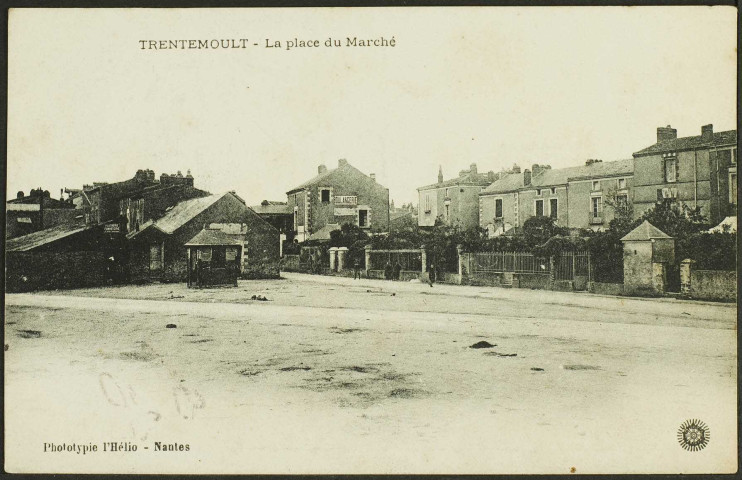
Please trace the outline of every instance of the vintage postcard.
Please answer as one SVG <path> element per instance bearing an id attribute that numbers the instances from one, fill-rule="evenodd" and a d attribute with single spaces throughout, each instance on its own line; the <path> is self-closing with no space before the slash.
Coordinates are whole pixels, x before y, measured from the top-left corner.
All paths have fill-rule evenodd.
<path id="1" fill-rule="evenodd" d="M 325 474 L 550 474 L 731 473 L 737 471 L 737 9 L 730 6 L 668 6 L 660 7 L 538 7 L 103 9 L 11 9 L 9 13 L 4 338 L 5 471 L 16 473 Z"/>

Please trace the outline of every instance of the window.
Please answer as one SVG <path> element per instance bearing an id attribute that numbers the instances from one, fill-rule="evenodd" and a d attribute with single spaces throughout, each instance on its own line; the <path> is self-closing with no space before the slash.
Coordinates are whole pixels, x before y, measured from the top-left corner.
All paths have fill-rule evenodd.
<path id="1" fill-rule="evenodd" d="M 673 183 L 677 181 L 678 172 L 677 171 L 677 157 L 667 157 L 665 160 L 665 170 L 664 168 L 665 176 L 665 183 Z"/>
<path id="2" fill-rule="evenodd" d="M 424 198 L 424 209 L 425 213 L 430 213 L 431 211 L 431 196 L 430 194 L 426 194 Z"/>
<path id="3" fill-rule="evenodd" d="M 729 173 L 729 201 L 733 204 L 737 205 L 737 177 L 736 173 Z"/>
<path id="4" fill-rule="evenodd" d="M 537 189 L 536 191 L 536 195 L 539 196 L 541 196 L 541 189 Z"/>
<path id="5" fill-rule="evenodd" d="M 600 181 L 593 181 L 592 184 L 592 189 L 593 191 L 597 191 L 600 190 Z"/>
<path id="6" fill-rule="evenodd" d="M 597 196 L 591 198 L 591 202 L 592 206 L 591 211 L 591 216 L 594 218 L 600 218 L 602 213 L 602 197 Z"/>
<path id="7" fill-rule="evenodd" d="M 503 214 L 502 199 L 495 199 L 495 218 L 498 219 L 503 217 Z"/>
<path id="8" fill-rule="evenodd" d="M 625 178 L 622 178 L 618 179 L 618 188 L 621 189 L 625 189 L 626 187 L 626 180 Z"/>
<path id="9" fill-rule="evenodd" d="M 551 187 L 551 193 L 552 195 L 556 194 L 556 187 Z"/>
<path id="10" fill-rule="evenodd" d="M 329 203 L 330 201 L 330 190 L 328 189 L 322 189 L 320 190 L 321 198 L 321 202 L 324 203 Z"/>
<path id="11" fill-rule="evenodd" d="M 538 216 L 544 216 L 544 201 L 542 200 L 536 200 L 535 205 L 535 215 Z"/>
<path id="12" fill-rule="evenodd" d="M 445 196 L 446 198 L 450 198 L 450 190 L 451 189 L 447 188 L 445 190 Z"/>
<path id="13" fill-rule="evenodd" d="M 449 216 L 450 212 L 449 209 L 450 205 L 448 204 L 446 204 L 445 207 L 445 220 L 449 220 Z"/>
<path id="14" fill-rule="evenodd" d="M 558 199 L 554 198 L 550 199 L 550 217 L 555 220 L 557 219 L 558 215 Z"/>
<path id="15" fill-rule="evenodd" d="M 358 223 L 359 227 L 364 228 L 368 228 L 369 225 L 368 210 L 364 209 L 359 209 L 358 212 Z"/>

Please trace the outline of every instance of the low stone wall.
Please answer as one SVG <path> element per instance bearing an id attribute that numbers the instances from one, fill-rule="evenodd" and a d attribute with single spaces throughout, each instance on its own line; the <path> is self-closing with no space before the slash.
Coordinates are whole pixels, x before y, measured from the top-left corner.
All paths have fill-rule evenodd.
<path id="1" fill-rule="evenodd" d="M 439 277 L 437 281 L 448 284 L 462 284 L 462 276 L 454 273 L 445 272 L 441 272 L 443 273 L 439 273 Z"/>
<path id="2" fill-rule="evenodd" d="M 550 289 L 550 274 L 528 273 L 513 273 L 513 287 L 518 288 L 543 289 Z"/>
<path id="3" fill-rule="evenodd" d="M 290 255 L 286 254 L 281 260 L 281 269 L 285 271 L 292 272 L 300 272 L 299 255 Z"/>
<path id="4" fill-rule="evenodd" d="M 607 295 L 623 295 L 624 291 L 624 285 L 619 283 L 611 283 L 593 282 L 589 282 L 587 286 L 589 292 L 591 293 Z"/>
<path id="5" fill-rule="evenodd" d="M 461 279 L 461 283 L 466 285 L 483 286 L 503 286 L 503 275 L 500 273 L 492 273 L 488 274 L 480 274 L 466 275 Z"/>
<path id="6" fill-rule="evenodd" d="M 691 274 L 690 293 L 691 297 L 699 299 L 713 300 L 736 301 L 737 295 L 737 275 L 735 271 L 693 270 Z"/>
<path id="7" fill-rule="evenodd" d="M 563 280 L 557 280 L 552 283 L 551 290 L 557 291 L 570 292 L 575 290 L 574 283 L 573 281 Z"/>

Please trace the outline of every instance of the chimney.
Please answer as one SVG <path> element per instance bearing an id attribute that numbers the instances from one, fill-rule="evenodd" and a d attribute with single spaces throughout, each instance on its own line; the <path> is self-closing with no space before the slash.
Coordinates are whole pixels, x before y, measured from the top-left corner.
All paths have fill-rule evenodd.
<path id="1" fill-rule="evenodd" d="M 375 173 L 370 173 L 369 176 L 370 177 L 372 181 L 376 182 L 376 177 Z"/>
<path id="2" fill-rule="evenodd" d="M 657 143 L 677 139 L 677 130 L 672 128 L 669 124 L 667 127 L 657 127 Z"/>
<path id="3" fill-rule="evenodd" d="M 472 163 L 470 166 L 470 174 L 475 175 L 477 174 L 477 165 L 476 163 Z"/>
<path id="4" fill-rule="evenodd" d="M 525 169 L 523 173 L 523 176 L 524 186 L 529 186 L 531 183 L 531 172 L 529 169 Z"/>
<path id="5" fill-rule="evenodd" d="M 711 124 L 707 124 L 709 125 L 702 126 L 701 132 L 702 142 L 707 143 L 711 143 L 713 140 L 713 125 Z"/>
<path id="6" fill-rule="evenodd" d="M 189 168 L 187 171 L 186 177 L 188 178 L 192 178 L 191 170 Z"/>
<path id="7" fill-rule="evenodd" d="M 318 174 L 322 174 L 326 173 L 327 169 L 327 167 L 323 164 L 322 164 L 318 166 Z"/>
<path id="8" fill-rule="evenodd" d="M 438 182 L 438 183 L 442 183 L 443 181 L 442 165 L 441 167 L 439 164 Z"/>
<path id="9" fill-rule="evenodd" d="M 487 172 L 487 180 L 490 182 L 494 182 L 496 179 L 495 172 L 491 170 Z"/>
<path id="10" fill-rule="evenodd" d="M 338 162 L 338 168 L 343 167 L 348 165 L 348 163 L 346 159 L 339 159 Z"/>
<path id="11" fill-rule="evenodd" d="M 17 199 L 22 199 L 24 196 L 24 192 L 22 191 L 18 191 L 17 194 Z"/>

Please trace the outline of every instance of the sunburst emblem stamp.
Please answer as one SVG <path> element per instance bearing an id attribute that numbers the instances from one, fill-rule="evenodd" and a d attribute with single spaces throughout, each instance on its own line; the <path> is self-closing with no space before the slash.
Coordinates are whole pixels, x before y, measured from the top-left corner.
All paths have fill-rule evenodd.
<path id="1" fill-rule="evenodd" d="M 710 439 L 710 431 L 707 425 L 699 419 L 691 419 L 682 423 L 678 430 L 677 437 L 682 448 L 688 451 L 699 451 L 706 447 Z"/>

